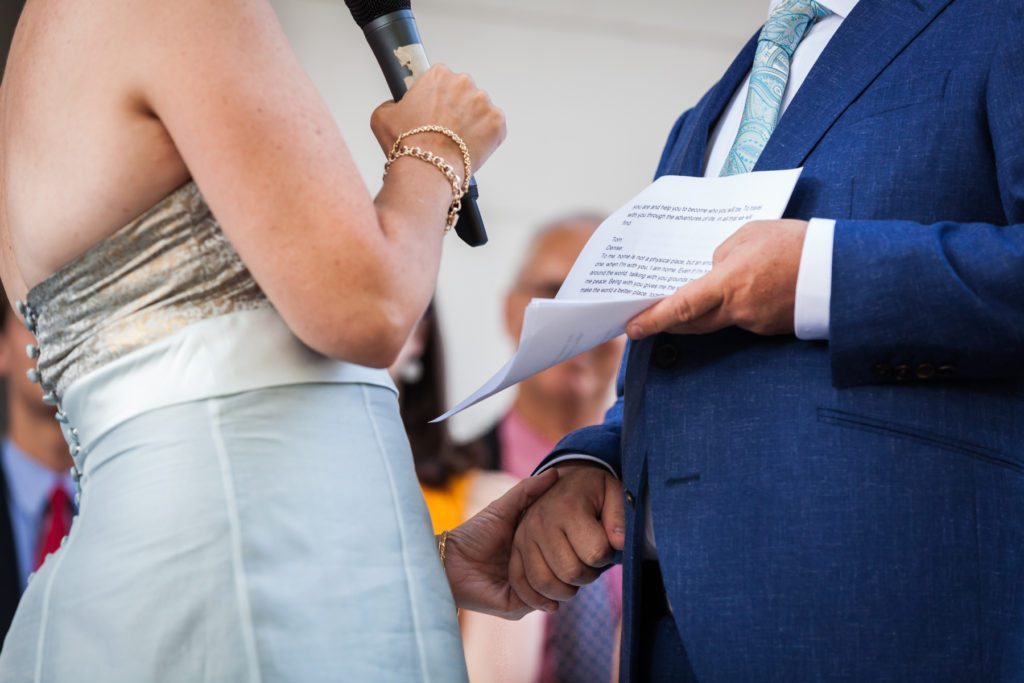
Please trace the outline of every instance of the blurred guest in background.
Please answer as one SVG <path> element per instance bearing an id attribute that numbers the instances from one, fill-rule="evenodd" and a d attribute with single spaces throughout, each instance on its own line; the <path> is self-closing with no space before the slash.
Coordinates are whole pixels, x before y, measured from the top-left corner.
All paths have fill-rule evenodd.
<path id="1" fill-rule="evenodd" d="M 483 453 L 485 467 L 511 474 L 516 480 L 528 477 L 561 438 L 580 427 L 598 422 L 612 401 L 611 390 L 623 349 L 624 341 L 620 337 L 520 382 L 511 410 L 469 448 Z M 597 582 L 581 589 L 574 600 L 564 604 L 548 621 L 540 681 L 564 683 L 613 680 L 617 666 L 616 656 L 621 610 L 621 570 L 617 566 L 606 572 Z M 534 238 L 505 302 L 506 329 L 514 342 L 519 340 L 526 308 L 532 298 L 554 298 L 583 247 L 603 218 L 589 213 L 563 217 L 548 224 Z"/>
<path id="2" fill-rule="evenodd" d="M 436 533 L 456 527 L 502 495 L 516 483 L 517 479 L 504 473 L 483 470 L 484 452 L 480 447 L 455 445 L 446 423 L 432 424 L 428 423 L 446 410 L 444 351 L 435 307 L 431 305 L 402 350 L 390 372 L 400 391 L 400 409 L 412 449 L 415 467 Z M 463 611 L 459 617 L 470 680 L 474 683 L 530 683 L 538 680 L 541 672 L 545 630 L 544 614 L 539 612 L 528 615 L 519 621 L 510 621 L 479 613 Z"/>
<path id="3" fill-rule="evenodd" d="M 532 376 L 518 384 L 513 405 L 509 412 L 481 437 L 476 444 L 486 452 L 487 468 L 506 472 L 518 478 L 528 477 L 554 444 L 569 432 L 600 419 L 612 400 L 611 391 L 624 343 L 621 338 L 606 343 L 545 371 Z M 513 285 L 505 299 L 505 326 L 512 341 L 519 342 L 526 307 L 532 298 L 554 298 L 576 259 L 603 218 L 594 214 L 580 214 L 557 219 L 541 229 L 530 245 Z"/>
<path id="4" fill-rule="evenodd" d="M 26 586 L 31 572 L 39 566 L 46 555 L 57 549 L 69 529 L 74 509 L 74 485 L 69 475 L 72 461 L 58 423 L 54 419 L 55 409 L 44 404 L 40 387 L 29 380 L 27 373 L 34 369 L 34 362 L 26 353 L 27 348 L 33 353 L 34 338 L 16 319 L 4 295 L 0 292 L 0 373 L 5 379 L 3 392 L 7 416 L 5 437 L 0 448 L 0 639 L 7 632 L 22 592 Z"/>

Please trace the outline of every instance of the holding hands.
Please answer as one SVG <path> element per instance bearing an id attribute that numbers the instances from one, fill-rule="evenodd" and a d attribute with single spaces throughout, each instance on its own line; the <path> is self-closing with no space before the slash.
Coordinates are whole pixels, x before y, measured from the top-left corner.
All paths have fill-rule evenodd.
<path id="1" fill-rule="evenodd" d="M 611 564 L 614 552 L 623 548 L 625 541 L 625 520 L 622 484 L 601 466 L 583 462 L 571 462 L 554 468 L 559 471 L 559 480 L 550 490 L 525 512 L 516 533 L 508 570 L 510 584 L 522 600 L 532 608 L 551 612 L 557 609 L 557 602 L 572 599 L 580 587 L 595 581 L 600 575 L 601 569 Z"/>
<path id="2" fill-rule="evenodd" d="M 444 564 L 456 603 L 459 607 L 511 619 L 519 619 L 533 610 L 533 606 L 523 601 L 510 585 L 508 571 L 513 539 L 522 514 L 559 480 L 558 472 L 550 470 L 538 476 L 525 479 L 468 521 L 449 532 L 445 543 Z"/>
<path id="3" fill-rule="evenodd" d="M 602 467 L 570 462 L 523 481 L 466 523 L 451 531 L 447 538 L 445 566 L 456 602 L 459 607 L 516 620 L 536 609 L 554 613 L 560 602 L 572 598 L 580 587 L 595 580 L 625 543 L 622 485 Z"/>

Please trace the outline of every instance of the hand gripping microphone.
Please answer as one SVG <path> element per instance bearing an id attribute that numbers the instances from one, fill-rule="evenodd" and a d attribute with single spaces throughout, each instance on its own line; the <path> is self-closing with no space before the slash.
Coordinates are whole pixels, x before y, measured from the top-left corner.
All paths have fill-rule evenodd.
<path id="1" fill-rule="evenodd" d="M 395 101 L 400 100 L 416 79 L 430 67 L 411 8 L 411 0 L 345 0 L 357 24 L 362 28 L 367 40 L 379 63 Z M 472 247 L 482 246 L 489 240 L 477 205 L 478 191 L 475 179 L 471 179 L 466 195 L 462 198 L 462 208 L 455 229 L 460 238 Z"/>

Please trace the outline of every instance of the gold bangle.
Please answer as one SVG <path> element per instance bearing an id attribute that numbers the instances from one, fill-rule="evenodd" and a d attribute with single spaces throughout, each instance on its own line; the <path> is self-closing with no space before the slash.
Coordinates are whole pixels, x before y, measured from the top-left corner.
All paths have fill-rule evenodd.
<path id="1" fill-rule="evenodd" d="M 449 531 L 446 530 L 441 532 L 438 538 L 438 553 L 443 568 L 445 566 L 446 558 L 446 547 Z"/>
<path id="2" fill-rule="evenodd" d="M 442 566 L 442 570 L 446 571 L 446 546 L 450 531 L 446 530 L 440 533 L 437 537 L 438 553 Z M 461 614 L 461 609 L 456 605 L 456 617 L 459 618 Z"/>
<path id="3" fill-rule="evenodd" d="M 399 157 L 411 156 L 432 164 L 442 172 L 452 185 L 453 200 L 449 208 L 445 231 L 446 235 L 455 226 L 462 208 L 461 200 L 468 190 L 472 171 L 472 163 L 468 148 L 462 138 L 452 130 L 439 125 L 425 125 L 407 131 L 399 135 L 387 156 L 384 173 L 386 177 L 391 166 Z M 441 134 L 453 140 L 459 146 L 464 166 L 464 175 L 462 180 L 456 175 L 452 166 L 446 162 L 444 158 L 424 150 L 417 146 L 411 147 L 401 145 L 402 140 L 413 135 L 429 132 Z"/>
<path id="4" fill-rule="evenodd" d="M 453 196 L 453 201 L 450 205 L 445 230 L 447 234 L 456 224 L 461 207 L 461 181 L 455 173 L 453 167 L 441 157 L 418 147 L 403 146 L 398 152 L 390 154 L 385 166 L 384 175 L 388 175 L 391 165 L 399 158 L 408 156 L 417 158 L 433 165 L 442 172 L 451 185 Z"/>
<path id="5" fill-rule="evenodd" d="M 426 125 L 411 129 L 399 135 L 392 147 L 390 157 L 399 151 L 401 141 L 413 135 L 430 132 L 444 135 L 452 140 L 459 148 L 461 153 L 464 166 L 464 177 L 461 187 L 461 194 L 459 198 L 467 192 L 470 179 L 472 175 L 472 163 L 468 148 L 464 141 L 457 133 L 446 127 L 438 125 Z"/>

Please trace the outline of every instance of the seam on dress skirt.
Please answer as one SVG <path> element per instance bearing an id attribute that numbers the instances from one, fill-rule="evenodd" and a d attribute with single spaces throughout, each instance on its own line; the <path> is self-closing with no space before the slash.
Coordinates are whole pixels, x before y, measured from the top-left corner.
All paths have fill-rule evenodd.
<path id="1" fill-rule="evenodd" d="M 49 618 L 49 608 L 53 587 L 64 559 L 72 542 L 69 538 L 64 547 L 58 550 L 54 558 L 55 563 L 44 588 L 39 629 L 37 640 L 35 669 L 33 677 L 34 683 L 42 683 L 43 655 Z"/>
<path id="2" fill-rule="evenodd" d="M 415 583 L 412 579 L 412 573 L 409 561 L 405 524 L 401 513 L 397 505 L 399 498 L 387 450 L 384 444 L 378 424 L 371 405 L 368 389 L 366 385 L 359 385 L 363 396 L 364 407 L 370 422 L 378 448 L 388 479 L 392 499 L 395 503 L 395 511 L 396 522 L 399 532 L 404 574 L 408 592 L 413 631 L 417 645 L 421 675 L 423 681 L 429 681 L 430 677 L 426 665 L 425 645 L 422 638 L 421 621 L 415 598 Z"/>
<path id="3" fill-rule="evenodd" d="M 230 532 L 232 566 L 238 604 L 241 631 L 253 683 L 261 683 L 261 674 L 258 660 L 254 626 L 242 553 L 241 526 L 236 503 L 232 472 L 226 449 L 220 428 L 220 413 L 217 399 L 207 400 L 207 408 L 210 419 L 210 429 L 220 469 Z"/>

